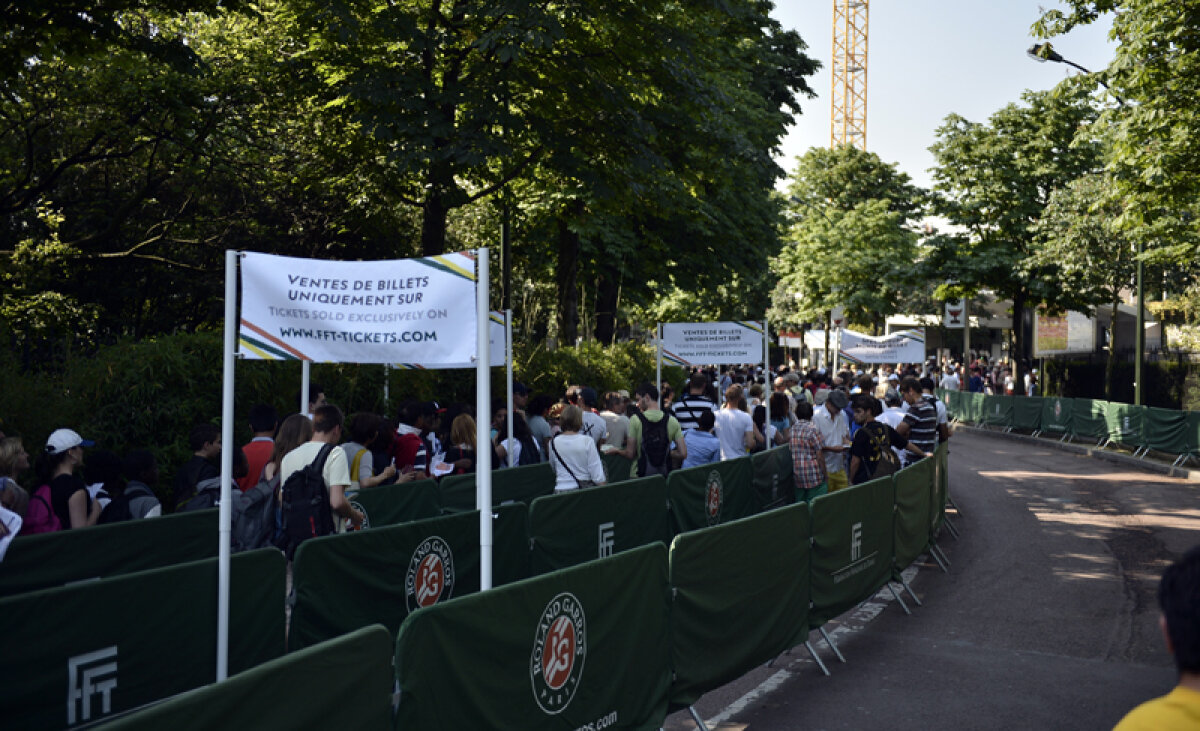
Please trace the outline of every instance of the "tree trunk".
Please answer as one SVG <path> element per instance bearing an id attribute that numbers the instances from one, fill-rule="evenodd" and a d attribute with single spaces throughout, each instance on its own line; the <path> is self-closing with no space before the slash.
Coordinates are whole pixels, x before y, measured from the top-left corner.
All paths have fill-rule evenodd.
<path id="1" fill-rule="evenodd" d="M 574 346 L 578 333 L 578 274 L 580 247 L 580 239 L 578 234 L 570 228 L 569 211 L 563 211 L 558 220 L 558 257 L 557 268 L 558 309 L 557 316 L 558 321 L 559 343 L 565 346 Z"/>
<path id="2" fill-rule="evenodd" d="M 1106 390 L 1106 400 L 1112 402 L 1116 397 L 1115 374 L 1117 354 L 1117 323 L 1120 300 L 1119 295 L 1115 295 L 1112 306 L 1109 330 L 1109 351 L 1106 366 L 1105 380 Z"/>
<path id="3" fill-rule="evenodd" d="M 423 208 L 421 247 L 423 257 L 434 256 L 445 253 L 445 243 L 448 209 L 446 202 L 442 196 L 436 193 L 431 193 L 425 201 Z"/>
<path id="4" fill-rule="evenodd" d="M 597 282 L 596 311 L 596 324 L 594 334 L 598 342 L 605 345 L 612 345 L 615 336 L 616 322 L 616 313 L 619 302 L 621 279 L 621 270 L 610 262 L 601 266 L 600 276 Z"/>
<path id="5" fill-rule="evenodd" d="M 1024 394 L 1024 377 L 1025 367 L 1024 363 L 1028 346 L 1025 330 L 1026 291 L 1022 290 L 1015 294 L 1013 298 L 1012 329 L 1014 338 L 1012 356 L 1012 367 L 1014 383 L 1014 393 Z"/>

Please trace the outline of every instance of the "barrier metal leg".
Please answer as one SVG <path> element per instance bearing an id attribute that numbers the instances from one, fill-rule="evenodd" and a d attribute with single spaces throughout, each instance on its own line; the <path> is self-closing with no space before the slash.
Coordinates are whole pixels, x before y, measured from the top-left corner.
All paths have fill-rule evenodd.
<path id="1" fill-rule="evenodd" d="M 923 603 L 919 599 L 903 576 L 901 575 L 899 579 L 900 582 L 904 588 L 913 599 L 917 606 L 923 607 Z"/>
<path id="2" fill-rule="evenodd" d="M 949 573 L 948 569 L 950 562 L 948 558 L 940 548 L 935 544 L 931 544 L 930 549 L 930 554 L 935 560 L 944 573 Z"/>
<path id="3" fill-rule="evenodd" d="M 949 518 L 943 515 L 943 523 L 948 529 L 952 536 L 958 541 L 960 534 L 957 528 Z"/>
<path id="4" fill-rule="evenodd" d="M 838 659 L 843 663 L 847 662 L 841 652 L 823 626 L 817 629 L 825 641 L 833 651 Z"/>
<path id="5" fill-rule="evenodd" d="M 790 654 L 790 648 L 784 651 L 767 662 L 765 666 L 767 668 L 773 667 L 775 663 L 779 658 L 784 656 Z"/>
<path id="6" fill-rule="evenodd" d="M 959 506 L 955 502 L 949 492 L 949 490 L 947 487 L 946 500 L 947 504 L 951 507 L 957 512 L 960 517 L 965 517 L 963 512 Z"/>
<path id="7" fill-rule="evenodd" d="M 896 591 L 891 582 L 889 581 L 887 585 L 893 596 L 895 598 L 906 614 L 911 616 L 912 612 L 911 612 L 902 598 Z"/>
<path id="8" fill-rule="evenodd" d="M 693 706 L 689 706 L 688 709 L 691 716 L 700 731 L 708 731 L 708 729 Z"/>
<path id="9" fill-rule="evenodd" d="M 810 642 L 806 640 L 804 644 L 813 659 L 826 676 L 830 676 L 831 674 L 819 656 Z"/>

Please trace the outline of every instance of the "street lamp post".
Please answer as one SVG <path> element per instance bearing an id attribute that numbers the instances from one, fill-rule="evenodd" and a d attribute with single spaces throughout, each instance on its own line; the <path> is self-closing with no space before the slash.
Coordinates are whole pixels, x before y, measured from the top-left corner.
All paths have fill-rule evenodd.
<path id="1" fill-rule="evenodd" d="M 1141 405 L 1143 389 L 1143 364 L 1145 348 L 1145 322 L 1144 263 L 1142 258 L 1143 246 L 1141 236 L 1136 236 L 1136 297 L 1137 301 L 1135 343 L 1134 405 Z M 1063 57 L 1052 49 L 1049 43 L 1031 45 L 1026 54 L 1039 63 L 1049 61 L 1066 64 L 1086 74 L 1092 74 L 1090 70 Z M 1114 97 L 1120 106 L 1124 107 L 1124 100 L 1114 93 Z M 1110 89 L 1102 78 L 1096 79 L 1111 93 Z"/>

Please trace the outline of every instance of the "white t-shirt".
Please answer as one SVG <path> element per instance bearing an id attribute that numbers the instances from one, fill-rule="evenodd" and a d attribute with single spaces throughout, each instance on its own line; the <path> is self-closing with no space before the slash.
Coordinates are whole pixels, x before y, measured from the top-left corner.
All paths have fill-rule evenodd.
<path id="1" fill-rule="evenodd" d="M 900 407 L 887 407 L 875 420 L 888 425 L 895 429 L 904 421 L 906 411 Z M 900 460 L 900 464 L 904 464 L 903 457 L 903 453 L 908 451 L 892 447 L 893 451 Z"/>
<path id="2" fill-rule="evenodd" d="M 340 446 L 344 452 L 348 465 L 352 467 L 355 456 L 361 451 L 363 451 L 359 464 L 358 475 L 351 474 L 351 488 L 359 488 L 363 479 L 370 479 L 373 475 L 373 456 L 371 451 L 364 448 L 361 444 L 351 441 Z"/>
<path id="3" fill-rule="evenodd" d="M 752 433 L 754 429 L 753 421 L 749 413 L 733 408 L 720 408 L 715 413 L 715 432 L 720 441 L 722 460 L 728 460 L 747 455 L 748 451 L 745 446 L 745 433 Z"/>
<path id="4" fill-rule="evenodd" d="M 589 410 L 583 410 L 583 423 L 579 433 L 592 439 L 595 445 L 599 445 L 604 438 L 607 432 L 607 424 L 604 418 L 598 414 Z"/>
<path id="5" fill-rule="evenodd" d="M 280 471 L 281 485 L 294 473 L 302 469 L 316 459 L 324 442 L 311 441 L 301 445 L 286 455 L 281 462 Z M 323 475 L 327 488 L 337 485 L 347 486 L 351 484 L 349 469 L 344 450 L 336 447 L 330 451 L 323 470 Z"/>
<path id="6" fill-rule="evenodd" d="M 945 390 L 955 391 L 960 390 L 961 384 L 959 379 L 956 374 L 948 374 L 941 379 L 940 383 L 940 387 Z"/>
<path id="7" fill-rule="evenodd" d="M 520 457 L 522 449 L 522 444 L 514 438 L 509 438 L 501 441 L 500 446 L 503 447 L 506 453 L 505 462 L 503 466 L 507 467 L 518 466 L 520 463 Z M 538 445 L 535 438 L 533 442 L 534 446 L 539 450 L 538 455 L 537 462 L 544 461 Z"/>
<path id="8" fill-rule="evenodd" d="M 576 480 L 591 480 L 598 485 L 607 481 L 600 457 L 594 441 L 588 436 L 581 434 L 560 434 L 551 439 L 548 449 L 549 455 L 548 460 L 556 476 L 555 492 L 576 489 L 580 486 Z"/>
<path id="9" fill-rule="evenodd" d="M 845 415 L 840 409 L 835 417 L 830 414 L 827 407 L 822 404 L 814 413 L 812 421 L 822 436 L 825 446 L 844 446 L 849 436 L 849 429 Z M 844 451 L 842 452 L 824 452 L 827 472 L 843 472 L 845 468 Z"/>

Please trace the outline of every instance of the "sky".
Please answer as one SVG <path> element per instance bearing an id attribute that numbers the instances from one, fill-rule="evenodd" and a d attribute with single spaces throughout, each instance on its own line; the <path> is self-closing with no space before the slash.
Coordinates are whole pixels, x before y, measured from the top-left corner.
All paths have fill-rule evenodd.
<path id="1" fill-rule="evenodd" d="M 1017 102 L 1025 89 L 1047 90 L 1075 71 L 1065 64 L 1033 61 L 1024 51 L 1038 41 L 1029 33 L 1042 8 L 1051 9 L 1061 7 L 1053 0 L 871 0 L 869 11 L 867 93 L 867 149 L 908 174 L 916 185 L 930 187 L 933 156 L 927 151 L 946 116 L 954 112 L 972 121 L 985 122 L 991 114 L 1007 104 Z M 821 62 L 823 68 L 807 81 L 818 96 L 800 101 L 803 112 L 782 144 L 778 162 L 790 175 L 797 157 L 813 146 L 829 146 L 832 21 L 834 0 L 777 0 L 773 15 L 784 27 L 798 31 L 808 47 L 807 54 Z M 1092 70 L 1103 69 L 1112 59 L 1116 47 L 1106 39 L 1112 20 L 1107 17 L 1052 40 L 1053 48 L 1065 58 Z"/>

